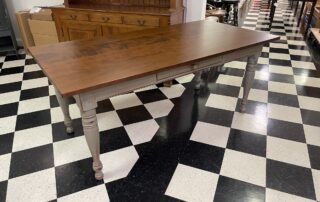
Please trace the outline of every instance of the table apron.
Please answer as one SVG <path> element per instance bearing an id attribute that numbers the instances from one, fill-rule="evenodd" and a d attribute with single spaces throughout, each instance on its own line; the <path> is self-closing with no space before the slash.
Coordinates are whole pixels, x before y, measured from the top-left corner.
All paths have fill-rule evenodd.
<path id="1" fill-rule="evenodd" d="M 233 51 L 229 53 L 218 56 L 211 57 L 188 65 L 182 65 L 172 69 L 163 71 L 142 77 L 135 79 L 130 80 L 116 84 L 104 87 L 76 95 L 73 96 L 80 101 L 82 106 L 81 106 L 83 110 L 89 110 L 93 109 L 97 107 L 97 102 L 107 99 L 114 96 L 129 92 L 151 85 L 156 84 L 182 76 L 206 69 L 214 66 L 218 66 L 233 61 L 237 59 L 246 57 L 251 56 L 256 54 L 262 50 L 262 45 L 258 45 L 240 50 Z"/>

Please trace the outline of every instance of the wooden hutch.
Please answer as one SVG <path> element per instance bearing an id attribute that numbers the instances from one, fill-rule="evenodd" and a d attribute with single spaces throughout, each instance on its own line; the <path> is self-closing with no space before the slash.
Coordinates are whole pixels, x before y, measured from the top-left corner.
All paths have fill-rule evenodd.
<path id="1" fill-rule="evenodd" d="M 184 9 L 182 0 L 64 0 L 64 5 L 52 7 L 52 10 L 58 33 L 59 41 L 63 41 L 87 39 L 102 37 L 107 37 L 121 33 L 153 28 L 158 27 L 164 27 L 173 24 L 183 23 L 184 19 Z"/>

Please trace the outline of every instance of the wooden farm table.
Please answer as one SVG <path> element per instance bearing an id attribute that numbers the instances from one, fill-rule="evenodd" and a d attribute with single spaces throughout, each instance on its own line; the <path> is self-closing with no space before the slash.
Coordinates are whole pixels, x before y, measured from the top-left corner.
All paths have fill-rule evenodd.
<path id="1" fill-rule="evenodd" d="M 198 21 L 195 22 L 135 32 L 121 35 L 113 38 L 93 40 L 73 41 L 46 46 L 33 47 L 29 49 L 35 59 L 56 89 L 56 94 L 64 115 L 64 122 L 68 133 L 73 132 L 72 123 L 68 108 L 68 97 L 74 96 L 81 113 L 85 137 L 93 158 L 93 169 L 95 173 L 95 178 L 99 180 L 103 179 L 102 164 L 100 160 L 100 143 L 96 112 L 97 102 L 121 94 L 150 85 L 160 83 L 178 77 L 232 61 L 239 58 L 248 57 L 244 83 L 244 93 L 242 103 L 243 112 L 254 77 L 256 64 L 264 44 L 280 38 L 269 34 L 240 28 L 209 21 Z"/>

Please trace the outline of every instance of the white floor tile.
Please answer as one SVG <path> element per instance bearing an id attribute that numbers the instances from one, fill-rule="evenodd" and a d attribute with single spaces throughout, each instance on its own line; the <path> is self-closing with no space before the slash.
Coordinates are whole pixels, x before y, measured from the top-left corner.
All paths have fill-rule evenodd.
<path id="1" fill-rule="evenodd" d="M 8 117 L 0 118 L 0 135 L 1 135 L 14 132 L 15 130 L 17 117 L 15 116 L 12 116 Z"/>
<path id="2" fill-rule="evenodd" d="M 264 135 L 266 135 L 267 131 L 267 118 L 264 116 L 257 116 L 249 114 L 235 112 L 234 115 L 231 127 L 235 129 L 237 129 L 245 131 L 259 134 Z"/>
<path id="3" fill-rule="evenodd" d="M 51 123 L 55 123 L 62 122 L 64 121 L 64 117 L 60 107 L 50 108 L 51 119 Z M 80 110 L 76 104 L 73 104 L 69 105 L 69 110 L 71 118 L 74 119 L 81 118 Z"/>
<path id="4" fill-rule="evenodd" d="M 269 72 L 265 71 L 257 71 L 256 70 L 254 79 L 268 81 L 269 79 Z"/>
<path id="5" fill-rule="evenodd" d="M 269 71 L 272 73 L 284 74 L 289 75 L 293 75 L 293 71 L 291 67 L 283 66 L 273 65 L 269 65 Z"/>
<path id="6" fill-rule="evenodd" d="M 213 201 L 214 195 L 216 189 L 219 176 L 217 174 L 195 168 L 187 166 L 182 164 L 178 164 L 173 176 L 165 193 L 166 195 L 170 196 L 186 201 L 201 201 L 205 202 Z"/>
<path id="7" fill-rule="evenodd" d="M 290 60 L 291 59 L 289 54 L 275 53 L 269 53 L 269 58 L 272 59 L 286 60 Z"/>
<path id="8" fill-rule="evenodd" d="M 113 181 L 124 178 L 127 176 L 139 158 L 139 156 L 136 150 L 133 146 L 129 147 L 102 154 L 100 158 L 104 166 L 103 168 L 104 178 L 104 183 L 112 182 Z"/>
<path id="9" fill-rule="evenodd" d="M 22 83 L 22 85 L 21 89 L 23 90 L 35 88 L 47 86 L 49 85 L 48 80 L 46 77 L 42 77 L 44 78 L 32 79 L 28 80 L 24 80 Z"/>
<path id="10" fill-rule="evenodd" d="M 7 84 L 17 82 L 19 82 L 23 80 L 23 73 L 17 73 L 17 74 L 1 75 L 0 80 L 0 85 L 3 84 Z"/>
<path id="11" fill-rule="evenodd" d="M 7 154 L 3 155 L 0 155 L 0 182 L 3 181 L 4 181 L 8 180 L 9 176 L 10 166 L 11 158 L 11 154 Z"/>
<path id="12" fill-rule="evenodd" d="M 293 61 L 291 61 L 292 67 L 304 69 L 316 70 L 316 68 L 314 64 L 315 63 L 310 62 L 300 61 L 291 60 Z"/>
<path id="13" fill-rule="evenodd" d="M 217 108 L 232 111 L 234 111 L 236 107 L 238 99 L 234 97 L 226 96 L 215 94 L 210 94 L 210 95 L 205 105 L 207 107 Z"/>
<path id="14" fill-rule="evenodd" d="M 172 87 L 163 87 L 159 88 L 162 92 L 163 93 L 165 94 L 167 98 L 171 99 L 172 98 L 180 97 L 183 93 L 185 89 L 185 87 L 183 85 L 179 84 L 175 85 L 170 86 Z"/>
<path id="15" fill-rule="evenodd" d="M 226 148 L 227 143 L 229 137 L 230 129 L 231 128 L 218 125 L 202 122 L 198 121 L 194 129 L 190 138 L 190 140 L 210 145 Z"/>
<path id="16" fill-rule="evenodd" d="M 50 109 L 50 101 L 49 97 L 46 96 L 44 97 L 37 98 L 25 100 L 19 102 L 18 110 L 18 114 L 23 114 L 32 112 L 37 111 L 45 110 L 46 109 Z"/>
<path id="17" fill-rule="evenodd" d="M 287 94 L 297 95 L 297 90 L 295 85 L 293 84 L 278 82 L 273 81 L 269 81 L 268 84 L 268 90 L 272 92 L 275 92 Z"/>
<path id="18" fill-rule="evenodd" d="M 125 126 L 125 129 L 133 144 L 135 145 L 151 141 L 151 140 L 159 129 L 159 125 L 157 123 L 154 119 L 150 119 L 150 120 L 140 122 L 131 124 Z"/>
<path id="19" fill-rule="evenodd" d="M 305 96 L 298 96 L 299 104 L 300 108 L 305 109 L 316 111 L 320 111 L 320 99 L 318 98 L 309 97 Z"/>
<path id="20" fill-rule="evenodd" d="M 108 202 L 110 201 L 106 188 L 104 184 L 103 184 L 78 192 L 62 197 L 58 199 L 58 202 L 80 202 L 78 201 L 85 202 L 93 202 L 91 201 L 98 202 Z"/>
<path id="21" fill-rule="evenodd" d="M 258 60 L 258 64 L 264 64 L 268 65 L 269 63 L 269 58 L 259 57 Z"/>
<path id="22" fill-rule="evenodd" d="M 54 156 L 54 165 L 57 166 L 63 165 L 69 163 L 87 158 L 91 157 L 91 156 L 86 140 L 84 136 L 79 136 L 81 137 L 77 137 L 70 139 L 62 141 L 56 142 L 53 144 Z"/>
<path id="23" fill-rule="evenodd" d="M 45 126 L 41 126 L 33 128 L 23 130 L 15 132 L 14 136 L 13 147 L 12 149 L 14 153 L 15 152 L 43 145 L 52 143 L 53 142 L 52 135 L 52 129 L 51 125 L 43 125 Z"/>
<path id="24" fill-rule="evenodd" d="M 266 191 L 266 202 L 313 202 L 315 201 L 311 200 L 295 195 L 293 195 L 286 193 L 271 189 L 267 188 Z"/>
<path id="25" fill-rule="evenodd" d="M 174 106 L 174 105 L 171 100 L 160 100 L 162 101 L 151 102 L 153 103 L 148 103 L 144 105 L 153 118 L 157 118 L 161 117 L 168 116 Z"/>
<path id="26" fill-rule="evenodd" d="M 320 78 L 317 78 L 305 76 L 294 76 L 295 84 L 304 86 L 308 86 L 313 87 L 320 88 Z"/>
<path id="27" fill-rule="evenodd" d="M 236 86 L 240 87 L 242 83 L 242 77 L 234 76 L 220 74 L 217 80 L 216 79 L 216 83 L 223 84 L 227 85 Z"/>
<path id="28" fill-rule="evenodd" d="M 234 68 L 238 69 L 242 69 L 245 70 L 246 68 L 246 66 L 247 62 L 233 61 L 231 62 L 227 62 L 229 63 L 224 64 L 224 67 Z"/>
<path id="29" fill-rule="evenodd" d="M 34 64 L 30 65 L 25 65 L 24 73 L 25 72 L 29 72 L 38 71 L 42 69 L 38 66 L 40 65 Z"/>
<path id="30" fill-rule="evenodd" d="M 54 168 L 52 168 L 15 178 L 9 180 L 8 185 L 7 192 L 7 196 L 6 200 L 9 201 L 48 201 L 56 199 L 57 195 L 56 188 L 55 172 Z"/>
<path id="31" fill-rule="evenodd" d="M 254 89 L 252 88 L 249 93 L 248 100 L 250 100 L 266 103 L 268 102 L 268 91 L 258 89 Z M 242 100 L 243 94 L 243 89 L 242 87 L 239 93 L 239 98 L 241 98 Z"/>
<path id="32" fill-rule="evenodd" d="M 288 44 L 292 45 L 305 46 L 306 46 L 306 45 L 305 41 L 293 40 L 287 40 Z"/>
<path id="33" fill-rule="evenodd" d="M 109 111 L 111 112 L 101 113 L 97 115 L 98 121 L 99 130 L 102 131 L 103 131 L 119 127 L 123 126 L 123 125 L 116 111 Z"/>
<path id="34" fill-rule="evenodd" d="M 20 98 L 21 91 L 12 91 L 14 92 L 2 93 L 0 95 L 0 105 L 8 104 L 10 103 L 19 102 Z"/>
<path id="35" fill-rule="evenodd" d="M 277 48 L 288 49 L 288 45 L 287 44 L 277 43 L 270 43 L 269 47 L 272 48 Z"/>
<path id="36" fill-rule="evenodd" d="M 303 125 L 305 134 L 306 142 L 307 143 L 313 145 L 319 146 L 320 148 L 320 127 L 313 126 L 309 125 Z"/>
<path id="37" fill-rule="evenodd" d="M 302 119 L 301 115 L 300 110 L 299 108 L 292 107 L 281 105 L 274 104 L 268 103 L 268 118 L 271 118 L 286 121 L 291 122 L 298 123 L 302 124 Z"/>
<path id="38" fill-rule="evenodd" d="M 120 95 L 110 98 L 110 100 L 114 108 L 114 109 L 118 110 L 120 109 L 132 107 L 140 105 L 142 105 L 142 103 L 138 97 L 135 93 L 129 93 L 131 94 L 126 94 Z"/>
<path id="39" fill-rule="evenodd" d="M 305 167 L 309 168 L 311 167 L 308 152 L 307 144 L 289 140 L 274 137 L 268 136 L 267 139 L 267 158 L 296 165 Z"/>
<path id="40" fill-rule="evenodd" d="M 290 55 L 294 55 L 305 56 L 310 56 L 310 54 L 308 50 L 304 50 L 294 49 L 289 49 L 289 51 Z"/>
<path id="41" fill-rule="evenodd" d="M 25 64 L 25 59 L 20 59 L 22 60 L 18 60 L 8 61 L 4 62 L 2 67 L 3 69 L 8 68 L 20 66 L 24 66 Z"/>
<path id="42" fill-rule="evenodd" d="M 194 77 L 194 74 L 189 74 L 181 77 L 179 77 L 174 80 L 176 80 L 180 83 L 187 83 L 192 81 Z"/>
<path id="43" fill-rule="evenodd" d="M 220 174 L 221 175 L 247 182 L 264 187 L 266 186 L 266 160 L 265 158 L 249 154 L 232 150 L 227 149 L 225 152 Z"/>

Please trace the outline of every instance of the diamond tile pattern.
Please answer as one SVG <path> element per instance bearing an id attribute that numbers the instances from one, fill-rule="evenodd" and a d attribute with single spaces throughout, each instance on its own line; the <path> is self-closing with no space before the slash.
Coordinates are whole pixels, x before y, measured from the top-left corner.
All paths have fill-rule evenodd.
<path id="1" fill-rule="evenodd" d="M 74 120 L 75 134 L 66 134 L 63 123 L 63 117 L 58 105 L 53 87 L 31 56 L 23 54 L 0 56 L 0 201 L 181 201 L 320 201 L 320 73 L 313 62 L 307 46 L 296 25 L 296 20 L 287 0 L 281 0 L 276 10 L 274 21 L 270 32 L 281 36 L 280 40 L 265 45 L 257 66 L 257 72 L 249 98 L 246 114 L 239 113 L 239 105 L 242 95 L 242 80 L 246 64 L 243 60 L 233 61 L 210 73 L 204 71 L 202 85 L 199 91 L 194 90 L 193 74 L 175 79 L 171 88 L 155 85 L 99 102 L 97 110 L 100 130 L 100 139 L 101 159 L 104 164 L 105 177 L 103 181 L 96 181 L 91 170 L 91 158 L 83 133 L 79 111 L 76 104 L 71 105 L 71 115 Z M 243 28 L 268 32 L 269 25 L 267 0 L 254 0 L 243 24 Z"/>

